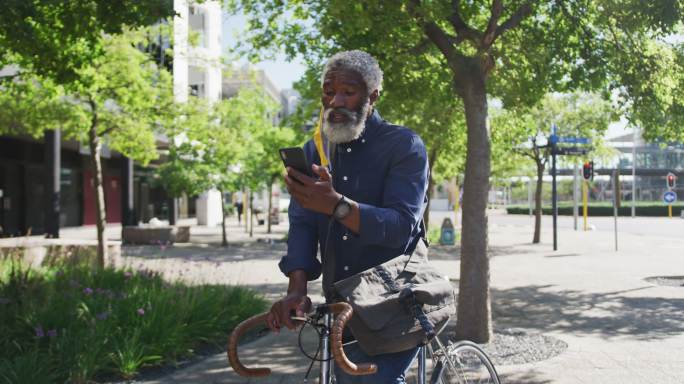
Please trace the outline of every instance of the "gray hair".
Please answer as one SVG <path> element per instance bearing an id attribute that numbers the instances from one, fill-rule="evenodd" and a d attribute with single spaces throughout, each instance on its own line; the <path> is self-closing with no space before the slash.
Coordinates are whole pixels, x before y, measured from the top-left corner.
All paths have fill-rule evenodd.
<path id="1" fill-rule="evenodd" d="M 382 91 L 383 73 L 376 59 L 366 52 L 357 50 L 339 52 L 329 58 L 323 70 L 321 78 L 321 84 L 323 84 L 326 74 L 331 70 L 349 70 L 359 73 L 362 77 L 366 85 L 369 94 L 375 90 Z"/>

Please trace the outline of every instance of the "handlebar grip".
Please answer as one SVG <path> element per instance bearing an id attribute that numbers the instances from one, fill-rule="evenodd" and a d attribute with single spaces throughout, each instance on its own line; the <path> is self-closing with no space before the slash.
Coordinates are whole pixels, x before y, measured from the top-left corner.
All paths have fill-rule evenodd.
<path id="1" fill-rule="evenodd" d="M 343 329 L 353 314 L 353 309 L 348 303 L 341 302 L 328 305 L 329 309 L 332 313 L 336 314 L 331 333 L 332 338 L 331 347 L 334 359 L 337 365 L 348 374 L 353 375 L 365 375 L 372 374 L 377 372 L 377 366 L 372 363 L 355 364 L 348 359 L 344 352 L 342 340 Z"/>
<path id="2" fill-rule="evenodd" d="M 269 312 L 266 312 L 247 319 L 240 323 L 231 333 L 228 341 L 227 354 L 230 364 L 234 371 L 241 376 L 248 377 L 261 377 L 271 375 L 271 369 L 267 368 L 248 368 L 243 365 L 238 358 L 237 345 L 240 337 L 247 331 L 256 326 L 265 324 Z"/>

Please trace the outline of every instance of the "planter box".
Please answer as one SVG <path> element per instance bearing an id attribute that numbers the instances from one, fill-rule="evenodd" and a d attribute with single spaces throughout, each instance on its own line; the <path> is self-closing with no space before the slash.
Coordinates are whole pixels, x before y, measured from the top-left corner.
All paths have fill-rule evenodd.
<path id="1" fill-rule="evenodd" d="M 57 266 L 67 264 L 80 264 L 85 262 L 95 267 L 97 263 L 97 240 L 61 239 L 47 239 L 33 236 L 31 237 L 23 237 L 0 239 L 0 258 L 18 258 L 32 267 L 51 266 Z M 106 266 L 117 268 L 123 265 L 121 258 L 121 242 L 108 240 L 108 256 L 105 262 Z"/>
<path id="2" fill-rule="evenodd" d="M 122 233 L 122 241 L 126 244 L 149 244 L 153 245 L 166 244 L 172 244 L 178 242 L 189 242 L 190 235 L 189 226 L 124 226 Z"/>

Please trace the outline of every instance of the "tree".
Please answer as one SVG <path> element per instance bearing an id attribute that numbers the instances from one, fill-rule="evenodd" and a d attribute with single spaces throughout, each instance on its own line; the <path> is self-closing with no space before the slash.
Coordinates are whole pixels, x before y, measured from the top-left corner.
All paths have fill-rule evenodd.
<path id="1" fill-rule="evenodd" d="M 296 146 L 298 142 L 294 133 L 289 127 L 275 126 L 271 126 L 268 130 L 262 131 L 257 139 L 260 143 L 263 153 L 257 160 L 263 173 L 261 174 L 264 182 L 267 187 L 268 195 L 267 224 L 267 233 L 271 233 L 273 202 L 272 204 L 273 190 L 273 186 L 282 176 L 284 172 L 283 164 L 278 154 L 280 148 Z"/>
<path id="2" fill-rule="evenodd" d="M 148 105 L 142 92 L 147 91 L 143 82 L 150 79 L 151 67 L 142 63 L 141 58 L 128 43 L 121 42 L 117 36 L 125 31 L 150 25 L 174 14 L 171 0 L 149 0 L 135 3 L 103 0 L 48 2 L 37 0 L 12 0 L 4 3 L 3 11 L 0 15 L 0 68 L 10 64 L 18 67 L 20 82 L 40 84 L 39 88 L 57 87 L 48 102 L 36 92 L 23 93 L 19 102 L 47 107 L 33 110 L 28 114 L 13 112 L 24 121 L 15 127 L 32 127 L 30 133 L 35 135 L 56 127 L 54 121 L 64 121 L 69 130 L 67 134 L 83 142 L 90 141 L 91 155 L 98 155 L 96 159 L 92 159 L 98 196 L 96 200 L 98 221 L 98 259 L 101 265 L 106 257 L 105 219 L 99 165 L 99 151 L 104 135 L 108 137 L 112 148 L 121 149 L 123 154 L 147 162 L 156 151 L 148 149 L 155 139 L 146 129 L 148 119 L 143 119 L 140 130 L 131 129 L 133 122 Z M 116 88 L 128 82 L 121 79 L 131 75 L 131 88 Z M 111 87 L 102 83 L 109 80 L 103 73 L 114 75 Z M 117 69 L 108 64 L 105 55 L 121 66 Z M 166 81 L 162 75 L 153 81 L 163 85 Z M 117 72 L 132 68 L 134 73 L 128 74 Z M 53 120 L 40 118 L 50 115 L 59 117 Z M 126 52 L 131 54 L 131 63 L 125 60 Z M 158 96 L 156 91 L 146 95 L 152 98 Z M 133 68 L 136 63 L 141 65 L 141 69 Z M 111 109 L 120 109 L 118 116 Z M 107 95 L 113 97 L 112 101 L 106 100 Z M 142 102 L 141 106 L 134 106 L 135 102 Z"/>
<path id="3" fill-rule="evenodd" d="M 539 104 L 527 110 L 511 111 L 503 111 L 493 116 L 493 126 L 500 127 L 508 125 L 509 129 L 501 129 L 507 140 L 519 155 L 526 157 L 534 162 L 536 174 L 535 205 L 535 223 L 532 243 L 539 243 L 541 230 L 543 176 L 551 155 L 548 134 L 553 124 L 557 126 L 559 136 L 588 137 L 591 141 L 590 153 L 604 148 L 602 137 L 607 130 L 609 124 L 617 119 L 614 109 L 607 101 L 594 94 L 578 93 L 572 94 L 549 94 L 544 97 Z"/>
<path id="4" fill-rule="evenodd" d="M 281 47 L 291 56 L 301 53 L 312 63 L 319 63 L 332 49 L 364 49 L 378 57 L 382 66 L 401 73 L 401 64 L 416 55 L 430 55 L 435 66 L 441 66 L 450 73 L 451 96 L 462 100 L 467 130 L 467 147 L 463 201 L 463 225 L 456 338 L 487 342 L 492 334 L 489 286 L 489 262 L 487 254 L 487 221 L 486 210 L 491 164 L 491 147 L 487 121 L 489 96 L 499 98 L 505 106 L 532 106 L 547 92 L 580 89 L 607 91 L 620 88 L 628 100 L 642 100 L 634 89 L 654 89 L 637 76 L 625 76 L 622 60 L 624 55 L 617 52 L 626 40 L 649 42 L 671 33 L 681 19 L 681 6 L 677 0 L 644 3 L 636 0 L 559 0 L 544 2 L 532 0 L 493 0 L 489 3 L 479 2 L 406 0 L 392 3 L 376 0 L 351 3 L 344 1 L 281 1 L 234 0 L 230 3 L 248 14 L 251 33 L 247 40 L 257 49 Z M 641 63 L 642 52 L 635 48 L 631 62 Z M 624 39 L 611 33 L 611 28 L 624 32 Z M 647 68 L 637 66 L 636 74 L 643 74 Z"/>
<path id="5" fill-rule="evenodd" d="M 105 0 L 52 1 L 32 0 L 5 0 L 3 4 L 3 11 L 0 15 L 0 68 L 8 64 L 18 65 L 22 72 L 31 73 L 64 85 L 79 81 L 80 71 L 90 66 L 93 61 L 105 55 L 103 35 L 119 35 L 127 28 L 135 28 L 151 25 L 174 14 L 172 0 L 117 1 Z"/>
<path id="6" fill-rule="evenodd" d="M 178 113 L 173 123 L 168 125 L 165 133 L 172 138 L 168 160 L 158 168 L 158 172 L 166 189 L 175 197 L 182 194 L 195 195 L 214 188 L 220 192 L 222 209 L 222 245 L 227 246 L 224 196 L 226 192 L 239 189 L 245 178 L 251 187 L 257 188 L 264 179 L 264 175 L 270 176 L 272 165 L 268 157 L 277 158 L 277 151 L 267 154 L 263 148 L 263 143 L 271 139 L 267 136 L 273 129 L 269 116 L 275 112 L 275 103 L 259 90 L 247 88 L 243 88 L 232 98 L 218 101 L 210 105 L 205 99 L 193 98 L 177 107 Z"/>
<path id="7" fill-rule="evenodd" d="M 106 221 L 102 169 L 100 153 L 104 144 L 128 157 L 145 164 L 157 157 L 154 133 L 172 98 L 170 75 L 164 70 L 160 70 L 148 56 L 133 46 L 140 36 L 136 33 L 131 32 L 120 35 L 103 37 L 102 44 L 103 54 L 74 72 L 79 80 L 65 85 L 56 85 L 49 79 L 23 72 L 11 87 L 16 93 L 17 101 L 11 105 L 17 107 L 0 112 L 0 120 L 15 119 L 13 134 L 22 131 L 40 135 L 46 129 L 61 128 L 66 136 L 88 144 L 94 187 L 96 193 L 96 220 L 98 243 L 98 263 L 103 267 L 107 258 L 107 241 L 105 233 Z"/>

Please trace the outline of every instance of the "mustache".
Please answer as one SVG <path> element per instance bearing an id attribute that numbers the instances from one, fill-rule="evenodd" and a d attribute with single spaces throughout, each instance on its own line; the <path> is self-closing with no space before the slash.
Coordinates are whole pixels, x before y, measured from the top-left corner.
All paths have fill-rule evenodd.
<path id="1" fill-rule="evenodd" d="M 351 120 L 356 119 L 358 112 L 359 111 L 354 111 L 344 107 L 340 107 L 336 108 L 330 107 L 332 108 L 326 108 L 325 111 L 325 116 L 326 120 L 329 120 L 333 112 L 342 114 L 344 115 Z"/>

